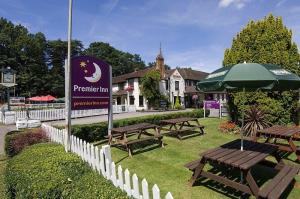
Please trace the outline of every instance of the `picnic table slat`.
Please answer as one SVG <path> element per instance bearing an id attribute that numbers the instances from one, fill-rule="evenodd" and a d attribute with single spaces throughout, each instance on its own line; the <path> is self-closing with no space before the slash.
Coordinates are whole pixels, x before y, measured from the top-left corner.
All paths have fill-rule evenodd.
<path id="1" fill-rule="evenodd" d="M 177 118 L 165 120 L 161 120 L 160 122 L 162 123 L 169 124 L 174 124 L 174 125 L 178 123 L 186 122 L 191 121 L 196 121 L 197 119 L 198 118 L 183 117 L 181 118 Z"/>
<path id="2" fill-rule="evenodd" d="M 288 173 L 289 174 L 285 175 L 283 179 L 278 183 L 276 187 L 273 191 L 269 193 L 268 198 L 271 199 L 275 199 L 282 194 L 289 184 L 294 178 L 297 174 L 299 170 L 298 168 L 294 167 L 292 167 Z"/>
<path id="3" fill-rule="evenodd" d="M 123 133 L 133 131 L 137 131 L 150 128 L 155 128 L 160 127 L 154 124 L 148 123 L 140 123 L 138 124 L 130 125 L 122 127 L 113 128 L 112 131 L 112 133 Z"/>
<path id="4" fill-rule="evenodd" d="M 289 167 L 283 167 L 279 173 L 273 178 L 271 182 L 269 182 L 264 188 L 260 190 L 259 195 L 264 198 L 266 198 L 268 195 L 278 183 L 280 180 L 281 179 L 287 174 L 290 169 Z"/>
<path id="5" fill-rule="evenodd" d="M 269 148 L 262 153 L 260 153 L 260 154 L 249 161 L 243 164 L 242 164 L 239 166 L 240 168 L 245 170 L 248 169 L 259 162 L 265 159 L 267 156 L 276 151 L 276 148 L 271 148 L 271 147 Z"/>
<path id="6" fill-rule="evenodd" d="M 223 161 L 230 157 L 231 154 L 237 151 L 241 151 L 239 147 L 240 145 L 237 144 L 237 146 L 230 148 L 226 149 L 228 148 L 222 148 L 223 152 L 220 153 L 210 158 L 210 159 L 215 160 L 220 160 L 218 159 L 222 160 L 218 162 L 221 162 L 223 159 Z M 248 148 L 249 146 L 255 144 L 253 143 L 246 142 L 244 145 L 245 148 Z M 228 158 L 223 158 L 226 157 Z"/>
<path id="7" fill-rule="evenodd" d="M 258 145 L 254 143 L 252 143 L 251 147 L 248 147 L 250 148 L 243 150 L 245 151 L 237 150 L 236 155 L 229 158 L 223 160 L 224 163 L 227 164 L 237 166 L 232 163 L 236 163 L 235 162 L 240 160 L 245 157 L 246 157 L 255 150 L 256 150 L 260 147 L 263 147 L 260 145 Z"/>
<path id="8" fill-rule="evenodd" d="M 226 162 L 226 160 L 230 161 L 230 160 L 234 161 L 234 158 L 239 157 L 239 155 L 240 155 L 242 151 L 240 150 L 236 150 L 236 151 L 228 155 L 217 159 L 217 161 L 224 162 Z M 245 143 L 245 145 L 247 148 L 247 150 L 251 150 L 255 147 L 256 147 L 252 142 L 251 144 Z M 251 146 L 248 146 L 249 145 Z"/>
<path id="9" fill-rule="evenodd" d="M 229 145 L 216 148 L 219 149 L 208 154 L 203 155 L 203 157 L 204 157 L 208 159 L 212 158 L 212 157 L 216 156 L 216 155 L 221 153 L 225 151 L 224 150 L 225 146 L 228 150 L 228 148 L 233 149 L 237 148 L 240 144 L 241 143 L 234 141 L 236 142 L 233 142 Z"/>
<path id="10" fill-rule="evenodd" d="M 238 167 L 239 165 L 244 163 L 248 161 L 257 155 L 263 153 L 271 147 L 265 144 L 255 143 L 253 143 L 252 147 L 247 149 L 247 148 L 240 154 L 241 155 L 236 157 L 240 158 L 230 163 L 233 164 L 233 165 Z"/>

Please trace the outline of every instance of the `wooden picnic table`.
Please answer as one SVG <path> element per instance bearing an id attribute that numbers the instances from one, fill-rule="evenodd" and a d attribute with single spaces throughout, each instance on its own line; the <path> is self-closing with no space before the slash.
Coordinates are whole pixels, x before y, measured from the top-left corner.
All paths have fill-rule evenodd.
<path id="1" fill-rule="evenodd" d="M 184 138 L 180 135 L 180 134 L 184 133 L 182 132 L 193 131 L 198 128 L 200 129 L 199 135 L 203 135 L 204 133 L 204 126 L 200 124 L 197 118 L 185 117 L 181 117 L 183 118 L 177 118 L 173 119 L 163 120 L 160 121 L 161 129 L 161 130 L 165 130 L 168 131 L 167 134 L 174 135 L 181 140 Z M 196 122 L 196 125 L 189 124 L 191 123 L 189 122 L 194 122 L 192 121 Z M 162 126 L 168 126 L 166 125 L 170 125 L 169 128 L 165 128 Z"/>
<path id="2" fill-rule="evenodd" d="M 193 171 L 193 175 L 189 181 L 189 185 L 192 186 L 196 180 L 202 177 L 208 178 L 212 180 L 233 188 L 242 192 L 247 193 L 256 197 L 269 198 L 279 198 L 280 196 L 297 174 L 300 168 L 284 165 L 279 156 L 275 155 L 278 147 L 273 145 L 269 145 L 248 140 L 244 140 L 244 151 L 240 150 L 241 139 L 238 139 L 216 148 L 207 151 L 201 154 L 202 158 L 186 164 L 185 167 Z M 256 165 L 262 163 L 265 165 L 271 165 L 270 161 L 264 160 L 270 155 L 275 157 L 278 163 L 273 163 L 274 168 L 279 171 L 277 175 L 267 185 L 262 188 L 259 187 L 256 182 L 251 173 L 251 169 Z M 209 171 L 204 171 L 204 166 L 210 163 L 213 167 L 217 165 L 223 165 L 227 172 L 218 175 Z M 232 179 L 232 171 L 240 171 L 244 179 Z"/>
<path id="3" fill-rule="evenodd" d="M 261 130 L 257 132 L 255 140 L 259 138 L 266 138 L 265 143 L 267 143 L 277 145 L 281 151 L 290 152 L 295 153 L 297 157 L 297 160 L 300 161 L 300 147 L 297 147 L 295 143 L 294 142 L 295 140 L 299 140 L 300 132 L 300 127 L 294 126 L 281 126 L 275 125 L 271 127 Z M 287 143 L 278 142 L 278 140 L 281 140 L 286 142 Z M 270 143 L 273 138 L 274 142 Z"/>
<path id="4" fill-rule="evenodd" d="M 140 123 L 138 124 L 131 125 L 115 128 L 114 127 L 111 131 L 111 135 L 109 138 L 109 144 L 116 144 L 116 145 L 120 144 L 126 147 L 126 150 L 128 151 L 130 158 L 132 155 L 132 145 L 138 143 L 150 140 L 158 140 L 161 146 L 163 147 L 163 143 L 162 140 L 163 136 L 160 133 L 160 127 L 157 125 L 149 123 Z M 129 140 L 128 141 L 128 137 L 132 135 L 136 135 L 137 133 L 137 139 Z M 154 135 L 146 131 L 150 129 L 154 129 Z M 142 135 L 144 135 L 147 137 L 142 137 Z"/>

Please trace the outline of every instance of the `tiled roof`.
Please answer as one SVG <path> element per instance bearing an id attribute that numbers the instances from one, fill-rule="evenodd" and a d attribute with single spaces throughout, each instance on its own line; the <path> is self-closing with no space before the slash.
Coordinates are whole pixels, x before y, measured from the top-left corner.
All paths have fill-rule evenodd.
<path id="1" fill-rule="evenodd" d="M 185 79 L 196 80 L 200 80 L 205 78 L 208 74 L 208 73 L 200 71 L 193 70 L 189 68 L 181 68 L 177 69 L 181 76 Z M 114 84 L 124 82 L 128 79 L 132 78 L 143 77 L 148 71 L 156 69 L 154 68 L 156 67 L 151 67 L 141 70 L 140 70 L 126 74 L 114 77 L 113 78 L 112 83 Z M 167 70 L 165 76 L 167 78 L 171 76 L 176 69 L 170 69 L 172 70 Z"/>
<path id="2" fill-rule="evenodd" d="M 183 79 L 198 80 L 204 79 L 209 73 L 204 72 L 200 71 L 198 71 L 188 68 L 182 68 L 178 69 L 178 71 L 183 78 Z"/>
<path id="3" fill-rule="evenodd" d="M 133 78 L 139 77 L 143 77 L 148 71 L 155 69 L 155 67 L 151 67 L 149 68 L 145 68 L 147 69 L 140 70 L 133 72 L 118 76 L 114 77 L 113 78 L 112 83 L 114 84 L 124 82 L 128 79 Z"/>
<path id="4" fill-rule="evenodd" d="M 185 91 L 185 93 L 197 93 L 201 91 L 197 91 L 195 86 L 186 86 Z"/>

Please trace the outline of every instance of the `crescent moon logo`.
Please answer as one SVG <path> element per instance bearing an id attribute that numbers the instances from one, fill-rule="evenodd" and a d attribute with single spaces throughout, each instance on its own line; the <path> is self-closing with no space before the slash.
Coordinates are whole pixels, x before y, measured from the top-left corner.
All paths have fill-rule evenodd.
<path id="1" fill-rule="evenodd" d="M 89 82 L 94 83 L 98 82 L 101 78 L 102 73 L 100 67 L 98 66 L 99 65 L 93 62 L 94 68 L 95 66 L 95 72 L 91 75 L 93 76 L 87 77 L 83 77 Z"/>

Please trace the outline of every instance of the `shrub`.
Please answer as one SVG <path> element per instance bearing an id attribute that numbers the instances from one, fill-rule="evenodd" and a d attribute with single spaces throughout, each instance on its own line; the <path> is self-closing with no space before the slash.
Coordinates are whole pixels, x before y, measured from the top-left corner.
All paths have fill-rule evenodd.
<path id="1" fill-rule="evenodd" d="M 256 106 L 251 106 L 249 110 L 246 111 L 245 116 L 245 124 L 243 128 L 243 129 L 247 136 L 255 136 L 258 130 L 266 128 L 270 126 L 271 124 L 266 120 L 265 113 L 257 108 Z"/>
<path id="2" fill-rule="evenodd" d="M 177 96 L 175 102 L 174 108 L 180 110 L 182 108 L 179 101 L 179 96 Z"/>
<path id="3" fill-rule="evenodd" d="M 12 132 L 6 135 L 5 140 L 5 148 L 6 154 L 10 157 L 11 157 L 17 154 L 22 151 L 25 147 L 38 143 L 42 142 L 46 142 L 48 140 L 46 135 L 44 131 L 43 130 L 39 128 L 40 129 L 33 129 L 27 130 L 23 132 L 18 131 Z"/>
<path id="4" fill-rule="evenodd" d="M 7 194 L 9 198 L 47 198 L 51 199 L 68 198 L 109 198 L 120 199 L 127 198 L 125 194 L 120 190 L 114 187 L 111 182 L 108 181 L 97 173 L 91 170 L 88 165 L 83 162 L 80 158 L 73 154 L 65 152 L 62 146 L 48 143 L 42 143 L 28 147 L 18 155 L 9 160 L 5 174 L 5 179 Z"/>
<path id="5" fill-rule="evenodd" d="M 113 126 L 115 127 L 119 127 L 145 122 L 157 124 L 159 124 L 160 120 L 176 118 L 181 117 L 191 117 L 202 118 L 203 116 L 203 110 L 201 109 L 195 109 L 195 110 L 188 112 L 181 112 L 166 114 L 162 114 L 147 116 L 123 119 L 114 121 Z M 82 125 L 76 125 L 72 126 L 72 134 L 80 138 L 89 142 L 98 141 L 104 138 L 107 134 L 108 126 L 107 122 L 101 122 L 96 124 Z"/>
<path id="6" fill-rule="evenodd" d="M 229 121 L 227 121 L 220 123 L 219 128 L 219 130 L 223 133 L 229 133 L 236 134 L 240 132 L 240 128 L 233 122 Z"/>

